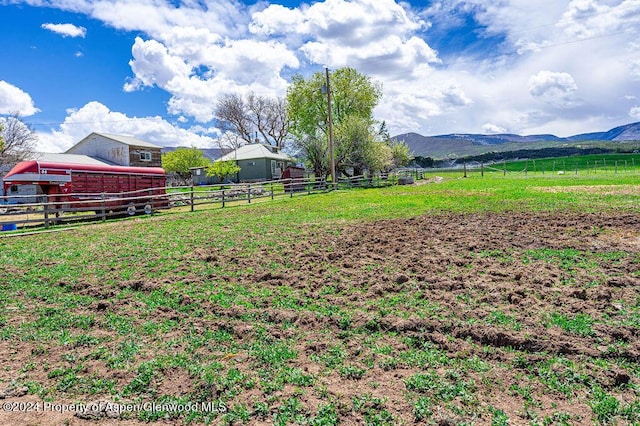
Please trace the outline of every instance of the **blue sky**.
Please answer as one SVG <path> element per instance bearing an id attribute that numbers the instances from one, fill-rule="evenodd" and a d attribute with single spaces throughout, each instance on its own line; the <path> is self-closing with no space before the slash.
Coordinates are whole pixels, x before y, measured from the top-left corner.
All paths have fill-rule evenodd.
<path id="1" fill-rule="evenodd" d="M 209 0 L 0 0 L 0 35 L 3 56 L 0 65 L 0 116 L 18 112 L 38 132 L 40 151 L 60 152 L 93 131 L 130 135 L 165 146 L 215 146 L 220 133 L 212 117 L 216 102 L 225 92 L 244 93 L 251 91 L 270 96 L 283 96 L 292 73 L 308 74 L 349 65 L 383 84 L 383 98 L 375 113 L 378 120 L 385 120 L 392 134 L 415 132 L 425 135 L 452 133 L 553 133 L 560 136 L 602 130 L 640 120 L 640 0 L 462 0 L 401 2 L 393 0 L 327 0 L 318 2 Z"/>

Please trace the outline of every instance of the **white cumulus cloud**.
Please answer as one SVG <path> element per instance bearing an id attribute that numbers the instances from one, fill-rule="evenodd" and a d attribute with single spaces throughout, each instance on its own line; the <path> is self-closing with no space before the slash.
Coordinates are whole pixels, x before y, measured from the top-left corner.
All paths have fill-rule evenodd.
<path id="1" fill-rule="evenodd" d="M 140 37 L 136 37 L 135 42 L 132 48 L 132 53 L 135 58 L 129 62 L 136 78 L 124 85 L 125 91 L 133 91 L 144 86 L 157 86 L 163 88 L 174 78 L 179 77 L 188 77 L 191 71 L 191 67 L 184 62 L 184 60 L 179 57 L 171 55 L 163 44 L 155 40 L 144 41 Z"/>
<path id="2" fill-rule="evenodd" d="M 482 126 L 482 128 L 483 132 L 487 134 L 503 134 L 507 132 L 508 131 L 504 128 L 500 126 L 496 125 L 492 123 L 487 123 Z"/>
<path id="3" fill-rule="evenodd" d="M 300 60 L 283 44 L 275 41 L 241 40 L 223 39 L 205 31 L 191 30 L 171 33 L 167 38 L 167 45 L 155 40 L 143 40 L 138 37 L 132 49 L 134 59 L 130 63 L 135 76 L 124 85 L 125 91 L 133 91 L 146 86 L 156 86 L 170 93 L 172 97 L 169 103 L 169 111 L 174 114 L 186 114 L 201 122 L 207 122 L 213 120 L 216 103 L 221 94 L 232 92 L 246 92 L 250 91 L 271 96 L 282 95 L 286 89 L 288 82 L 280 75 L 284 67 L 297 68 Z M 193 40 L 208 41 L 202 44 L 192 44 Z M 200 46 L 196 51 L 192 46 Z"/>
<path id="4" fill-rule="evenodd" d="M 78 109 L 70 109 L 66 118 L 59 128 L 49 132 L 38 132 L 38 150 L 44 152 L 63 152 L 92 132 L 100 132 L 112 134 L 132 136 L 136 138 L 162 146 L 193 146 L 203 148 L 214 147 L 216 135 L 214 129 L 208 129 L 213 133 L 209 136 L 203 136 L 201 127 L 197 132 L 182 128 L 159 117 L 130 117 L 123 113 L 111 111 L 108 107 L 98 102 L 92 101 Z"/>
<path id="5" fill-rule="evenodd" d="M 64 37 L 79 37 L 84 38 L 87 32 L 86 28 L 80 26 L 76 26 L 72 24 L 60 24 L 46 23 L 41 26 L 44 30 L 45 29 L 60 35 Z"/>
<path id="6" fill-rule="evenodd" d="M 5 81 L 0 80 L 0 114 L 12 114 L 17 113 L 23 116 L 31 116 L 41 111 L 35 107 L 34 102 L 30 95 L 19 88 Z"/>
<path id="7" fill-rule="evenodd" d="M 578 89 L 573 77 L 570 74 L 562 72 L 541 71 L 529 79 L 529 91 L 532 97 L 542 100 L 557 107 L 566 108 L 576 105 L 577 101 L 575 95 Z"/>
<path id="8" fill-rule="evenodd" d="M 15 0 L 86 15 L 116 29 L 139 33 L 131 48 L 131 75 L 122 85 L 127 92 L 156 87 L 170 94 L 167 112 L 203 123 L 203 128 L 210 128 L 216 102 L 223 93 L 252 91 L 271 96 L 284 96 L 292 74 L 307 76 L 328 66 L 333 69 L 348 65 L 382 83 L 384 96 L 375 111 L 378 119 L 385 120 L 392 134 L 407 132 L 430 134 L 490 131 L 504 127 L 515 133 L 554 133 L 560 136 L 606 129 L 625 123 L 635 103 L 623 100 L 640 90 L 639 33 L 640 0 L 444 0 L 411 3 L 398 0 L 319 0 L 292 7 L 266 2 L 243 2 L 236 0 L 187 0 L 176 2 L 153 0 Z"/>
<path id="9" fill-rule="evenodd" d="M 568 5 L 561 19 L 557 25 L 564 30 L 568 36 L 582 38 L 605 36 L 621 32 L 637 29 L 638 25 L 640 2 L 637 0 L 625 0 L 618 2 L 610 2 L 599 0 L 571 0 Z"/>

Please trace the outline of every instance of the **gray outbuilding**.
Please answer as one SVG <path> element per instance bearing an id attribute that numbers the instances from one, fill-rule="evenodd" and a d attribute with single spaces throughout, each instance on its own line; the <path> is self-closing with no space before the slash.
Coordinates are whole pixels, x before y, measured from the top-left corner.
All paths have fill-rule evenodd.
<path id="1" fill-rule="evenodd" d="M 261 144 L 249 144 L 241 147 L 215 160 L 215 162 L 222 161 L 234 161 L 240 168 L 240 172 L 235 176 L 231 177 L 230 181 L 239 182 L 251 182 L 275 180 L 280 179 L 282 173 L 285 168 L 296 163 L 295 159 L 281 152 L 277 147 Z M 198 168 L 193 168 L 192 173 L 194 184 L 206 184 L 217 183 L 214 179 L 207 177 L 204 169 Z"/>

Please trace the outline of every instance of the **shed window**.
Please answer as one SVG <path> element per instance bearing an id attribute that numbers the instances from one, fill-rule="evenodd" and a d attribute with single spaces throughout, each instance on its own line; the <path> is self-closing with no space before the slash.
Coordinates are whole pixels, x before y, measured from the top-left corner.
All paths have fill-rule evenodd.
<path id="1" fill-rule="evenodd" d="M 279 177 L 281 174 L 284 168 L 284 162 L 280 161 L 272 160 L 271 163 L 271 172 L 273 177 Z"/>
<path id="2" fill-rule="evenodd" d="M 150 152 L 140 152 L 140 160 L 143 161 L 150 161 L 152 160 L 152 156 Z"/>
<path id="3" fill-rule="evenodd" d="M 249 163 L 248 161 L 248 166 L 256 166 L 256 162 L 254 161 L 250 161 Z"/>
<path id="4" fill-rule="evenodd" d="M 196 169 L 195 172 L 196 176 L 201 176 L 202 169 Z"/>

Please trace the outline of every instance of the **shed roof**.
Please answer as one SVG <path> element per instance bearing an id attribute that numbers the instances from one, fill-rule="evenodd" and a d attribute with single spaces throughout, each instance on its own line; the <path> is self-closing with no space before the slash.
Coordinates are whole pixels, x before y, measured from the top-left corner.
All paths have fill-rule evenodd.
<path id="1" fill-rule="evenodd" d="M 248 144 L 250 145 L 245 145 L 223 156 L 215 161 L 228 161 L 232 160 L 236 161 L 243 160 L 259 159 L 264 158 L 285 161 L 294 161 L 294 159 L 285 154 L 272 152 L 267 146 L 260 144 Z"/>
<path id="2" fill-rule="evenodd" d="M 92 157 L 85 155 L 74 154 L 56 153 L 34 153 L 31 157 L 32 160 L 48 162 L 63 163 L 79 164 L 86 165 L 116 165 L 108 161 L 102 160 Z"/>

